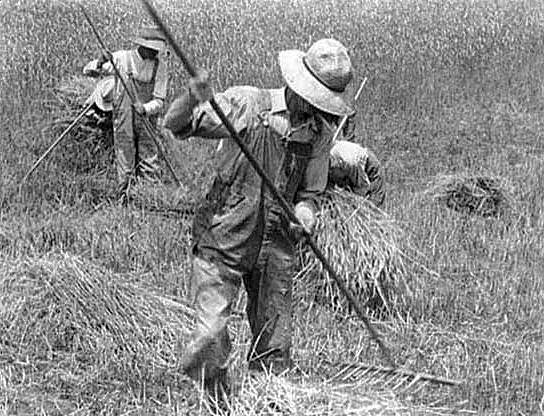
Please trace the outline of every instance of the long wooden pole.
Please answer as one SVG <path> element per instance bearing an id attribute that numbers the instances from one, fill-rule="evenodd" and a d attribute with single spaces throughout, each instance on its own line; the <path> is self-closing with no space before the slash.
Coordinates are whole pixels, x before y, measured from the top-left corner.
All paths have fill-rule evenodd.
<path id="1" fill-rule="evenodd" d="M 20 185 L 24 184 L 28 178 L 36 169 L 42 162 L 61 142 L 71 130 L 72 130 L 91 108 L 93 103 L 91 101 L 72 122 L 60 135 L 34 164 L 28 172 L 21 181 Z"/>
<path id="2" fill-rule="evenodd" d="M 341 120 L 338 126 L 332 139 L 333 144 L 337 141 L 339 136 L 345 125 L 348 119 L 348 115 L 343 115 L 345 116 L 342 116 Z M 361 84 L 354 98 L 354 102 L 357 102 L 365 85 L 367 81 L 367 77 L 365 77 L 361 83 Z"/>
<path id="3" fill-rule="evenodd" d="M 361 304 L 354 296 L 341 279 L 332 266 L 324 254 L 318 247 L 312 236 L 308 232 L 304 231 L 305 235 L 305 240 L 329 274 L 333 279 L 365 325 L 370 334 L 372 339 L 377 343 L 384 358 L 390 366 L 395 367 L 394 363 L 388 349 L 385 345 L 365 314 Z M 273 196 L 285 213 L 290 221 L 302 227 L 301 223 L 298 219 L 288 203 L 276 188 L 273 183 L 253 156 L 248 148 L 241 139 L 239 135 L 214 98 L 212 97 L 209 103 L 227 129 L 232 138 L 266 185 Z M 163 23 L 156 10 L 149 0 L 141 0 L 155 23 L 163 33 L 176 54 L 180 58 L 188 73 L 193 77 L 197 75 L 196 71 L 194 67 L 182 51 L 170 32 Z"/>

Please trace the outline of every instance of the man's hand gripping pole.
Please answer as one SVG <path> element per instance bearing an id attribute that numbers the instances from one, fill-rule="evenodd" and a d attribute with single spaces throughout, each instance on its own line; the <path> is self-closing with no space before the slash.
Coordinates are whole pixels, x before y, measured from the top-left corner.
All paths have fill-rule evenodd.
<path id="1" fill-rule="evenodd" d="M 306 237 L 305 240 L 329 274 L 333 279 L 365 325 L 370 334 L 372 339 L 377 343 L 382 354 L 387 363 L 392 367 L 396 367 L 387 348 L 365 314 L 361 305 L 340 278 L 324 254 L 319 248 L 310 234 L 305 232 Z M 227 129 L 232 138 L 262 179 L 275 199 L 284 211 L 290 221 L 301 226 L 302 225 L 285 199 L 279 192 L 247 147 L 242 141 L 234 128 L 214 98 L 208 102 Z M 147 0 L 141 0 L 152 19 L 162 32 L 176 54 L 180 59 L 191 77 L 197 76 L 197 72 L 180 48 L 174 39 L 170 31 L 166 28 L 153 5 Z"/>

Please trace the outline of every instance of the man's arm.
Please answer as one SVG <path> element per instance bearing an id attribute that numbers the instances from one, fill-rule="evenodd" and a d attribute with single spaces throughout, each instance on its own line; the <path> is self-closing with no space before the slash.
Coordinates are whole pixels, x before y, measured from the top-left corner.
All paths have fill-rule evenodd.
<path id="1" fill-rule="evenodd" d="M 189 87 L 172 103 L 165 116 L 163 126 L 172 132 L 176 138 L 183 139 L 194 136 L 211 139 L 229 138 L 230 134 L 208 102 L 200 103 Z M 234 127 L 236 131 L 240 132 L 246 128 L 251 119 L 251 112 L 254 108 L 251 97 L 258 90 L 250 87 L 233 87 L 222 93 L 214 95 L 214 98 Z"/>
<path id="2" fill-rule="evenodd" d="M 83 74 L 87 76 L 95 77 L 99 76 L 114 75 L 115 71 L 112 65 L 109 61 L 106 53 L 102 53 L 98 58 L 91 61 L 83 68 Z M 112 53 L 112 58 L 115 64 L 118 69 L 120 68 L 120 51 Z"/>
<path id="3" fill-rule="evenodd" d="M 147 115 L 155 115 L 161 112 L 163 108 L 166 97 L 168 84 L 168 79 L 167 66 L 165 62 L 160 58 L 159 61 L 157 71 L 155 77 L 154 83 L 153 98 L 149 101 L 147 103 L 143 103 L 144 110 Z"/>

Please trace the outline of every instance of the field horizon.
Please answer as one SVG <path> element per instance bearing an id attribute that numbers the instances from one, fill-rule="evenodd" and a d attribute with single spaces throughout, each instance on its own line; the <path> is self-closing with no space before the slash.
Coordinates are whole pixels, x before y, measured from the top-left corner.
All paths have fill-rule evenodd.
<path id="1" fill-rule="evenodd" d="M 392 314 L 371 316 L 397 361 L 405 369 L 463 381 L 460 387 L 426 386 L 420 391 L 395 392 L 366 378 L 341 385 L 326 384 L 327 363 L 340 361 L 384 365 L 376 346 L 355 315 L 316 304 L 308 281 L 296 281 L 294 356 L 300 375 L 254 382 L 247 373 L 245 358 L 249 333 L 242 312 L 235 310 L 232 332 L 236 348 L 232 373 L 239 394 L 234 404 L 235 414 L 362 414 L 429 414 L 544 415 L 544 3 L 536 0 L 384 0 L 320 0 L 313 2 L 298 0 L 182 1 L 160 0 L 155 5 L 192 61 L 209 70 L 216 92 L 235 84 L 271 88 L 283 85 L 276 58 L 280 49 L 307 49 L 315 39 L 332 36 L 348 46 L 356 75 L 348 93 L 353 94 L 363 77 L 369 78 L 357 107 L 357 141 L 375 151 L 383 166 L 387 183 L 386 214 L 399 230 L 396 238 L 409 274 L 398 286 L 401 292 Z M 165 170 L 165 185 L 148 198 L 152 206 L 168 201 L 180 209 L 167 215 L 139 206 L 122 207 L 114 203 L 115 181 L 110 154 L 87 141 L 69 137 L 21 187 L 21 178 L 77 112 L 58 88 L 80 75 L 84 64 L 98 55 L 97 43 L 75 1 L 1 0 L 0 126 L 0 414 L 207 414 L 195 388 L 177 371 L 177 358 L 190 326 L 187 308 L 192 205 L 203 195 L 213 172 L 215 143 L 196 139 L 164 143 L 184 187 L 176 192 Z M 477 176 L 495 178 L 509 198 L 508 208 L 496 216 L 484 217 L 452 210 L 437 202 L 431 191 L 447 177 L 461 178 Z M 82 2 L 111 50 L 129 48 L 139 25 L 150 22 L 139 2 Z M 188 80 L 178 59 L 170 57 L 169 104 Z M 282 404 L 288 413 L 268 411 L 263 396 Z"/>

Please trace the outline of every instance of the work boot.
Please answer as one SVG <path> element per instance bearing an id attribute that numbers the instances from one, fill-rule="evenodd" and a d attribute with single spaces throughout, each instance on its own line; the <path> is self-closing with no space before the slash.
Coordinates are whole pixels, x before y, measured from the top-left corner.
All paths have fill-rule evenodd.
<path id="1" fill-rule="evenodd" d="M 221 354 L 222 351 L 228 351 L 226 333 L 222 333 L 220 336 L 214 336 L 209 334 L 201 335 L 187 346 L 181 359 L 181 367 L 184 373 L 201 385 L 204 389 L 207 403 L 211 411 L 217 414 L 222 415 L 228 414 L 229 408 L 230 386 L 227 373 L 227 369 L 229 361 L 227 356 Z"/>
<path id="2" fill-rule="evenodd" d="M 135 184 L 135 180 L 132 176 L 128 175 L 120 181 L 117 188 L 116 194 L 118 203 L 123 206 L 127 206 L 130 201 L 132 200 L 132 196 L 133 190 Z"/>
<path id="3" fill-rule="evenodd" d="M 221 370 L 216 373 L 215 377 L 204 380 L 203 384 L 206 396 L 207 404 L 210 410 L 213 414 L 224 415 L 230 415 L 230 402 L 231 390 L 227 372 L 227 370 Z"/>

